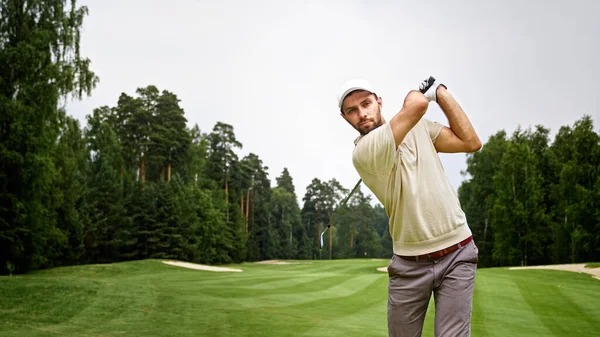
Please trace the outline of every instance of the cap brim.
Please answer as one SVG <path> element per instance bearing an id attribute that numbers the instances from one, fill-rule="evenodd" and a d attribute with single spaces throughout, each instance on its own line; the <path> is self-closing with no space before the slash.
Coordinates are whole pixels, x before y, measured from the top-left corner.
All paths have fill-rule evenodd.
<path id="1" fill-rule="evenodd" d="M 367 91 L 371 93 L 373 93 L 372 91 L 366 88 L 362 87 L 352 87 L 350 88 L 349 88 L 345 91 L 344 92 L 339 99 L 338 105 L 340 109 L 341 108 L 344 100 L 348 95 L 355 91 L 359 91 L 357 90 L 363 91 Z"/>

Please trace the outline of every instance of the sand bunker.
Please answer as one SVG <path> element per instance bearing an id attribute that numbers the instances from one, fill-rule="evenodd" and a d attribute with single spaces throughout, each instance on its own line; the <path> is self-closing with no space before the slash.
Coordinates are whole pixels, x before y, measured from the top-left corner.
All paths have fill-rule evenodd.
<path id="1" fill-rule="evenodd" d="M 275 260 L 263 260 L 265 261 L 254 262 L 257 264 L 274 264 L 278 265 L 291 264 L 301 264 L 298 262 L 290 262 Z"/>
<path id="2" fill-rule="evenodd" d="M 508 268 L 509 270 L 532 269 L 541 269 L 558 270 L 575 272 L 582 273 L 586 273 L 591 275 L 595 278 L 600 280 L 600 268 L 586 268 L 584 264 L 561 264 L 559 265 L 552 265 L 536 266 L 516 267 L 512 267 Z"/>
<path id="3" fill-rule="evenodd" d="M 176 266 L 192 269 L 208 271 L 219 272 L 242 272 L 242 270 L 240 269 L 229 268 L 212 266 L 192 263 L 173 261 L 163 261 L 163 263 L 171 265 Z"/>
<path id="4" fill-rule="evenodd" d="M 387 266 L 385 267 L 383 267 L 377 268 L 378 271 L 383 272 L 388 272 Z"/>

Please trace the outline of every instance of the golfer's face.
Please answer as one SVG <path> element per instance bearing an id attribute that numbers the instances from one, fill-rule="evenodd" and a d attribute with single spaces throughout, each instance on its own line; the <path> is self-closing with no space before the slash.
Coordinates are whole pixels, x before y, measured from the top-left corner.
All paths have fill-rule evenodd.
<path id="1" fill-rule="evenodd" d="M 381 98 L 376 99 L 374 95 L 366 91 L 356 91 L 345 98 L 342 106 L 343 116 L 357 131 L 363 135 L 382 125 L 381 110 Z"/>

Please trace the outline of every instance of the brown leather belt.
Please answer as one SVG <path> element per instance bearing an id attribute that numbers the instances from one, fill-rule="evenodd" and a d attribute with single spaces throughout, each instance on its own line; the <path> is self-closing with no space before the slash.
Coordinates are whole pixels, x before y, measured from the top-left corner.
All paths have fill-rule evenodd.
<path id="1" fill-rule="evenodd" d="M 436 260 L 466 245 L 472 240 L 472 235 L 466 239 L 460 242 L 459 243 L 438 251 L 426 254 L 415 256 L 400 256 L 400 257 L 408 260 L 417 261 L 421 261 L 426 260 L 430 261 L 432 260 Z"/>

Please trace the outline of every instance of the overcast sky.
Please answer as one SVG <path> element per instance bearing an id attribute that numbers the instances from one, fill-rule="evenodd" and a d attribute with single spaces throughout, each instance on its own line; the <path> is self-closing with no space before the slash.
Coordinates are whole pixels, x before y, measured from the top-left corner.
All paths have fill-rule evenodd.
<path id="1" fill-rule="evenodd" d="M 511 134 L 519 124 L 524 128 L 538 124 L 550 127 L 552 137 L 560 126 L 571 124 L 585 114 L 593 116 L 596 131 L 600 124 L 600 20 L 600 2 L 596 1 L 363 1 L 314 1 L 89 0 L 77 2 L 88 7 L 90 15 L 85 18 L 81 44 L 82 55 L 91 59 L 91 66 L 101 80 L 91 97 L 68 104 L 68 113 L 85 124 L 85 116 L 101 105 L 115 106 L 122 91 L 134 96 L 136 88 L 152 84 L 175 93 L 180 99 L 190 126 L 197 123 L 202 131 L 209 132 L 218 120 L 233 125 L 237 139 L 244 145 L 238 153 L 240 158 L 251 152 L 257 154 L 269 168 L 268 172 L 273 184 L 285 166 L 293 177 L 299 201 L 303 197 L 306 187 L 314 177 L 324 180 L 335 178 L 350 190 L 359 178 L 352 165 L 351 156 L 356 131 L 340 117 L 336 102 L 337 89 L 349 78 L 361 77 L 372 83 L 383 98 L 383 114 L 388 121 L 400 108 L 406 93 L 430 75 L 440 79 L 463 107 L 483 142 L 502 128 Z M 452 185 L 457 189 L 463 179 L 460 172 L 466 167 L 464 154 L 442 154 L 442 160 Z M 426 117 L 447 124 L 447 120 L 436 104 L 431 104 Z"/>

